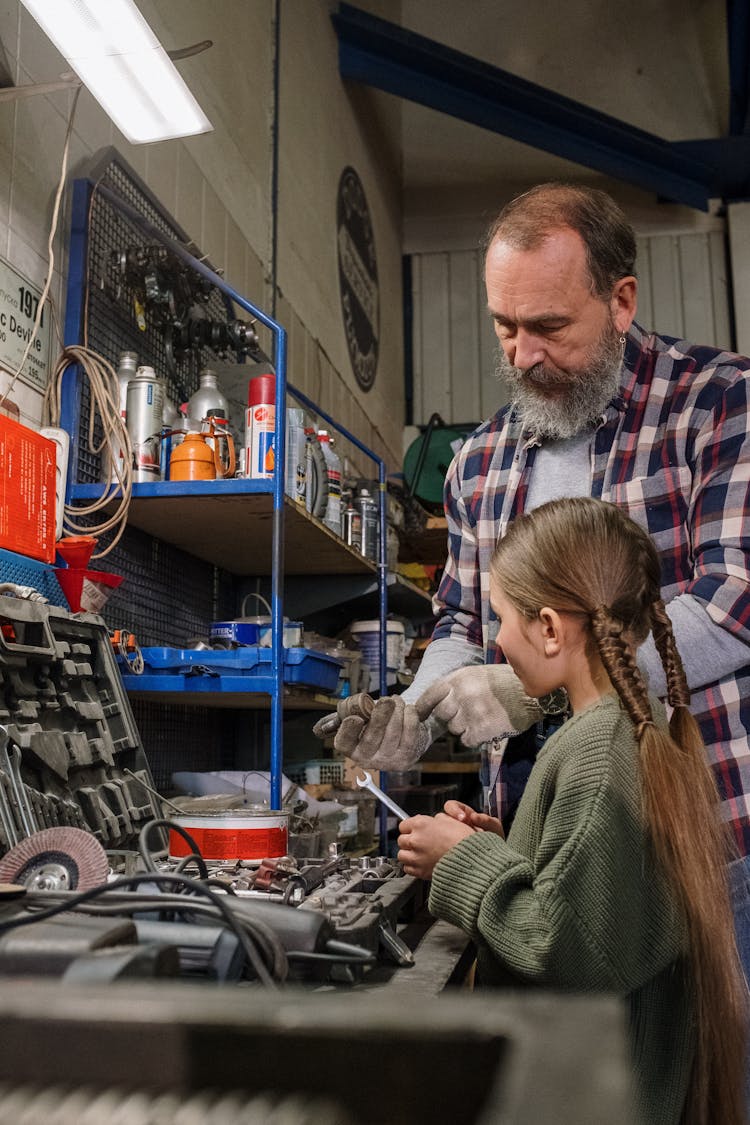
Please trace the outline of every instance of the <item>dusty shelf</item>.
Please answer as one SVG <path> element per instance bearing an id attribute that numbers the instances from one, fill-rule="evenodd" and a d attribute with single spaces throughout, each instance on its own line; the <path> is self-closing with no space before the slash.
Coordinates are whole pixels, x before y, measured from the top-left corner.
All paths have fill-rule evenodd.
<path id="1" fill-rule="evenodd" d="M 269 574 L 272 554 L 273 498 L 269 491 L 259 489 L 257 481 L 235 479 L 226 481 L 190 482 L 164 482 L 135 485 L 128 515 L 130 525 L 238 576 Z M 376 575 L 376 567 L 293 501 L 286 499 L 284 516 L 284 573 L 290 575 Z M 87 501 L 101 495 L 101 486 L 77 485 L 71 488 L 71 499 Z"/>

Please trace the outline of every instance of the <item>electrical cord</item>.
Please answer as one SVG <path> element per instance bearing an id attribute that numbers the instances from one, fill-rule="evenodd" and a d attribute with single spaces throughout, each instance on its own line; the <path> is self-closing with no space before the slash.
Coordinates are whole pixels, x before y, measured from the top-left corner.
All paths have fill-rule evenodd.
<path id="1" fill-rule="evenodd" d="M 112 478 L 97 500 L 82 506 L 64 505 L 64 522 L 66 529 L 76 534 L 90 534 L 98 538 L 114 530 L 114 536 L 105 548 L 94 554 L 93 558 L 102 558 L 114 548 L 125 530 L 132 492 L 132 442 L 120 412 L 118 379 L 114 368 L 104 357 L 82 345 L 70 345 L 63 350 L 50 377 L 43 399 L 43 415 L 46 425 L 59 426 L 63 380 L 70 366 L 80 366 L 88 378 L 91 395 L 87 438 L 89 452 L 102 457 L 102 463 L 112 468 Z M 116 500 L 114 511 L 94 525 L 90 521 L 99 513 L 111 507 Z M 102 438 L 98 443 L 95 436 L 97 415 L 101 422 Z"/>
<path id="2" fill-rule="evenodd" d="M 137 887 L 143 883 L 152 883 L 186 887 L 209 900 L 221 915 L 225 923 L 238 939 L 248 962 L 252 967 L 260 983 L 271 990 L 278 987 L 277 980 L 283 980 L 284 976 L 278 975 L 275 981 L 259 951 L 259 946 L 267 951 L 269 928 L 243 918 L 241 922 L 222 900 L 222 896 L 210 890 L 200 881 L 191 879 L 184 875 L 152 871 L 142 874 L 122 877 L 110 883 L 99 885 L 48 908 L 34 913 L 14 917 L 0 922 L 0 935 L 74 909 L 81 905 L 120 889 Z M 163 901 L 164 896 L 152 897 L 156 909 L 162 910 L 169 907 L 180 910 L 193 909 L 200 911 L 196 903 L 187 908 L 185 898 L 175 895 L 167 896 L 168 902 Z M 138 913 L 147 908 L 142 897 L 138 895 L 132 909 Z M 277 956 L 276 961 L 287 961 L 276 935 L 276 952 L 281 951 L 281 958 Z"/>
<path id="3" fill-rule="evenodd" d="M 150 833 L 156 827 L 167 828 L 181 836 L 192 850 L 189 855 L 182 857 L 181 861 L 196 859 L 201 879 L 208 880 L 209 876 L 208 868 L 197 844 L 191 835 L 181 826 L 172 820 L 158 818 L 148 822 L 140 831 L 138 839 L 138 851 L 148 871 L 154 872 L 158 871 L 151 851 L 148 846 L 147 840 Z M 182 870 L 178 867 L 178 873 Z"/>
<path id="4" fill-rule="evenodd" d="M 189 921 L 195 921 L 195 916 L 205 916 L 216 922 L 222 921 L 211 903 L 200 901 L 186 894 L 133 895 L 112 893 L 110 902 L 96 902 L 70 906 L 73 911 L 98 916 L 115 916 L 158 913 L 162 921 L 168 922 L 178 915 Z M 239 927 L 245 929 L 251 941 L 257 946 L 263 961 L 270 969 L 271 975 L 275 980 L 284 981 L 288 974 L 288 955 L 272 927 L 262 920 L 250 917 L 240 912 L 233 915 Z M 52 892 L 39 892 L 37 898 L 28 905 L 34 909 L 43 901 L 49 901 L 52 897 Z M 65 897 L 55 896 L 55 901 L 65 904 Z"/>
<path id="5" fill-rule="evenodd" d="M 5 401 L 13 389 L 23 370 L 24 365 L 36 338 L 42 321 L 43 311 L 49 295 L 54 269 L 54 239 L 58 224 L 61 200 L 65 184 L 72 129 L 81 88 L 80 84 L 74 94 L 63 146 L 60 175 L 55 195 L 47 246 L 47 275 L 36 311 L 31 333 L 27 342 L 17 369 L 13 375 L 9 385 L 0 396 L 0 406 Z"/>

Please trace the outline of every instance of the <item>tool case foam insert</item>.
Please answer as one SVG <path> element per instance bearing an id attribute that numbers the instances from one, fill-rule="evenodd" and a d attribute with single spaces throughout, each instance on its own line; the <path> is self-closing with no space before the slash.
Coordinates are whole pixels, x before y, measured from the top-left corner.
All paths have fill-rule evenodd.
<path id="1" fill-rule="evenodd" d="M 142 825 L 160 813 L 147 789 L 124 771 L 132 771 L 148 785 L 153 783 L 132 712 L 124 690 L 104 620 L 94 614 L 72 614 L 55 606 L 0 596 L 0 852 L 5 853 L 17 840 L 47 827 L 67 825 L 90 831 L 106 849 L 134 848 Z"/>

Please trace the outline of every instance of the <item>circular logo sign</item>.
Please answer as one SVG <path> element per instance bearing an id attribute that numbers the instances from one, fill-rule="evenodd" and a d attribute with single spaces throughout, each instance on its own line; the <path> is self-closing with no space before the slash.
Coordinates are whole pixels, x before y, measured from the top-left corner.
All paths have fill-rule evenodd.
<path id="1" fill-rule="evenodd" d="M 353 372 L 360 387 L 368 392 L 374 384 L 377 369 L 379 340 L 379 296 L 375 246 L 369 211 L 362 183 L 353 167 L 346 167 L 340 178 L 337 199 L 337 233 L 339 280 L 343 320 Z"/>

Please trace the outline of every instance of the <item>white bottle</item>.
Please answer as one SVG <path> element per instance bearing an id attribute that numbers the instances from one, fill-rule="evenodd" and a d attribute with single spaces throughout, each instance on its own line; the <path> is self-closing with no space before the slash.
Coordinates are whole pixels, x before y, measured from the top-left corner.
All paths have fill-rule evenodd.
<path id="1" fill-rule="evenodd" d="M 119 412 L 124 426 L 126 424 L 127 412 L 127 389 L 128 383 L 135 375 L 138 364 L 138 357 L 136 352 L 126 351 L 120 354 L 118 364 L 117 375 L 119 394 Z M 116 466 L 111 464 L 110 481 L 117 483 L 123 479 L 124 467 L 124 453 L 120 448 L 116 457 Z"/>
<path id="2" fill-rule="evenodd" d="M 319 430 L 317 436 L 325 459 L 328 483 L 328 498 L 323 522 L 340 537 L 342 529 L 341 498 L 341 463 L 340 459 L 333 449 L 331 439 L 327 431 Z"/>

